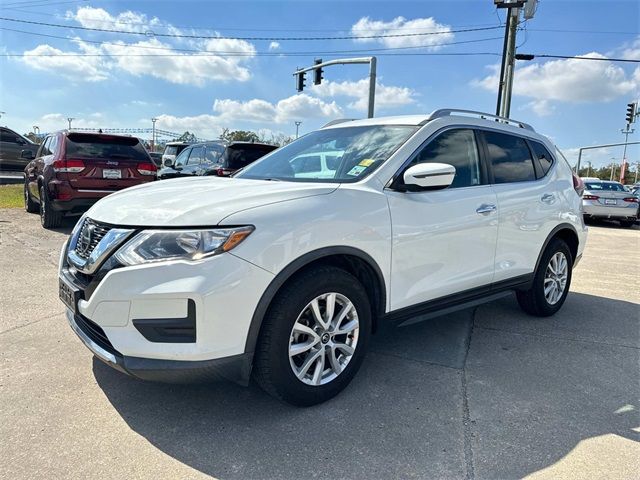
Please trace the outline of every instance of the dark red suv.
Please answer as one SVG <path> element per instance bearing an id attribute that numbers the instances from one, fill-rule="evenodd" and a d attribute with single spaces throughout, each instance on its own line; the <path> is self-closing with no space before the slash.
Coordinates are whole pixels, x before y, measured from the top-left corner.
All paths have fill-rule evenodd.
<path id="1" fill-rule="evenodd" d="M 31 213 L 40 212 L 42 224 L 45 228 L 54 228 L 59 226 L 65 214 L 80 214 L 101 198 L 124 188 L 155 180 L 157 168 L 138 138 L 126 136 L 61 131 L 47 135 L 34 158 L 31 152 L 23 152 L 24 157 L 31 160 L 25 168 L 25 183 L 24 187 L 25 209 Z"/>

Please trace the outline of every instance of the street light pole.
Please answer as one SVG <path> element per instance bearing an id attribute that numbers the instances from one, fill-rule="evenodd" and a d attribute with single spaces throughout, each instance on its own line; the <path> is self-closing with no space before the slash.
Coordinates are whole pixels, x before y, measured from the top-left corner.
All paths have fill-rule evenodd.
<path id="1" fill-rule="evenodd" d="M 156 118 L 151 118 L 152 124 L 153 124 L 152 131 L 152 151 L 155 151 L 156 137 L 155 125 L 157 120 L 159 120 Z"/>
<path id="2" fill-rule="evenodd" d="M 71 130 L 71 125 L 73 120 L 75 120 L 75 118 L 71 117 L 69 117 L 67 118 L 68 122 L 68 129 Z"/>
<path id="3" fill-rule="evenodd" d="M 296 129 L 296 140 L 299 136 L 299 126 L 300 126 L 302 122 L 300 121 L 295 121 Z"/>

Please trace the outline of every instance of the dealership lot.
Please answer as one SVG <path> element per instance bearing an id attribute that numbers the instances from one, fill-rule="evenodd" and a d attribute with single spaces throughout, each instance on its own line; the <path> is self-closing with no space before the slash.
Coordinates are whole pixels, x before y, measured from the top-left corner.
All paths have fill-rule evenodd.
<path id="1" fill-rule="evenodd" d="M 279 403 L 255 387 L 246 389 L 230 384 L 183 386 L 152 384 L 130 379 L 95 360 L 68 327 L 57 294 L 57 265 L 59 250 L 73 223 L 55 231 L 41 229 L 38 217 L 16 209 L 0 211 L 0 276 L 3 288 L 0 303 L 0 477 L 5 478 L 288 478 L 517 478 L 530 475 L 534 478 L 633 478 L 640 469 L 640 287 L 640 231 L 603 224 L 592 227 L 584 257 L 576 272 L 568 302 L 555 317 L 542 319 L 524 316 L 512 297 L 474 309 L 377 335 L 363 369 L 346 391 L 327 403 L 303 410 Z"/>

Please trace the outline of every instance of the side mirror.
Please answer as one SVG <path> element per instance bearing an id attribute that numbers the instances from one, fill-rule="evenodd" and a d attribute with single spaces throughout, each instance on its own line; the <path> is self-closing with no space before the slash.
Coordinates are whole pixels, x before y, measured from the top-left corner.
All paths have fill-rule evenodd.
<path id="1" fill-rule="evenodd" d="M 170 159 L 165 159 L 163 162 L 163 166 L 166 167 L 171 167 L 173 165 L 173 161 Z"/>
<path id="2" fill-rule="evenodd" d="M 411 167 L 404 172 L 403 178 L 406 185 L 413 185 L 425 189 L 442 189 L 450 186 L 454 178 L 456 170 L 452 165 L 440 163 L 421 163 Z"/>
<path id="3" fill-rule="evenodd" d="M 20 156 L 21 159 L 32 160 L 35 158 L 33 151 L 29 150 L 22 150 Z"/>

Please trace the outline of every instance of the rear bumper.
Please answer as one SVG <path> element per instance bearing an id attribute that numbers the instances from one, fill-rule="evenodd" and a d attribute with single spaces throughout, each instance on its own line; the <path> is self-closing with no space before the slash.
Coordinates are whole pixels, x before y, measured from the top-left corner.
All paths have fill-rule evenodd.
<path id="1" fill-rule="evenodd" d="M 98 332 L 102 331 L 97 325 L 80 315 L 73 315 L 71 311 L 67 310 L 67 319 L 72 329 L 88 349 L 101 361 L 111 367 L 125 374 L 144 380 L 172 383 L 189 383 L 209 381 L 231 381 L 247 386 L 251 370 L 252 355 L 248 353 L 211 360 L 193 361 L 184 361 L 131 357 L 123 355 L 113 348 L 108 340 Z"/>
<path id="2" fill-rule="evenodd" d="M 101 198 L 77 198 L 79 199 L 65 200 L 67 201 L 59 200 L 51 200 L 51 208 L 56 211 L 62 212 L 77 213 L 82 213 L 86 211 L 97 202 Z"/>
<path id="3" fill-rule="evenodd" d="M 613 206 L 593 205 L 583 201 L 583 215 L 587 217 L 598 218 L 607 218 L 636 220 L 638 214 L 638 208 L 637 204 L 628 206 Z"/>
<path id="4" fill-rule="evenodd" d="M 87 210 L 99 200 L 111 194 L 128 187 L 137 185 L 144 182 L 138 182 L 125 185 L 120 189 L 81 188 L 73 188 L 69 182 L 57 179 L 54 179 L 48 182 L 50 203 L 53 210 L 64 212 L 82 213 Z"/>

